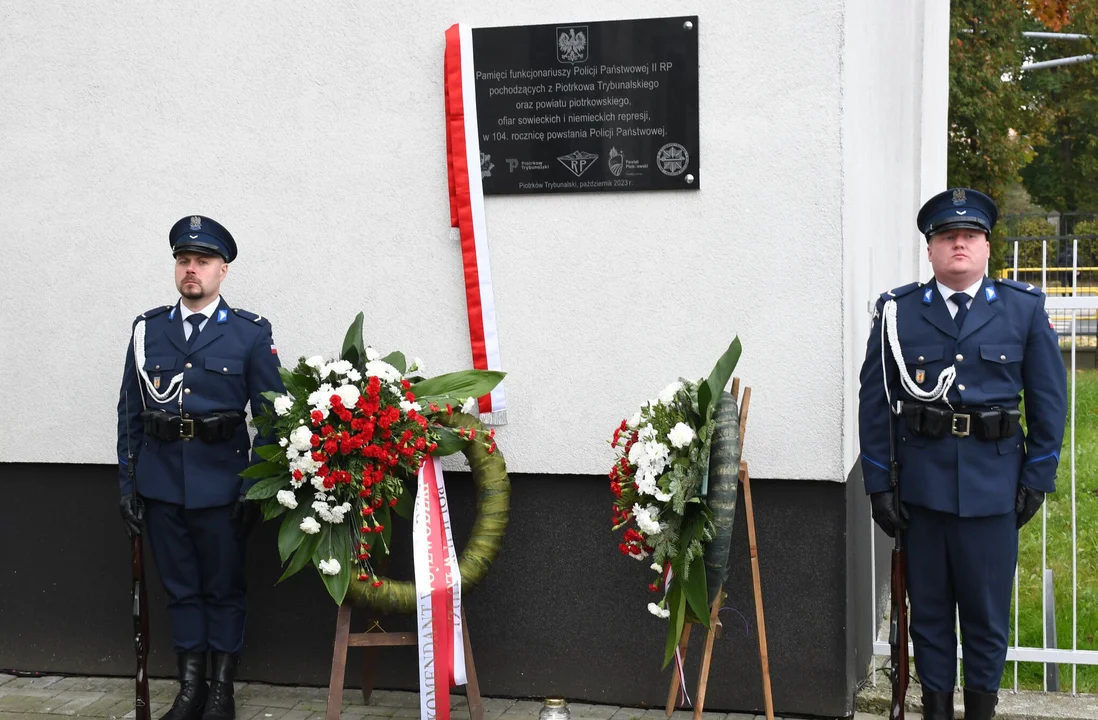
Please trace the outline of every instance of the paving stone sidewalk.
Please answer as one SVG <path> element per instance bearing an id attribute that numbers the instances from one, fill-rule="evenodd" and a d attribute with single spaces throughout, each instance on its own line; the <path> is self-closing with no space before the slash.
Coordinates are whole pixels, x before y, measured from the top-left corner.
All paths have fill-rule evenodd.
<path id="1" fill-rule="evenodd" d="M 133 680 L 128 678 L 43 676 L 23 678 L 0 673 L 0 720 L 56 720 L 59 715 L 116 720 L 133 719 Z M 255 683 L 235 683 L 237 720 L 323 720 L 326 711 L 327 688 L 278 686 Z M 351 720 L 379 720 L 383 718 L 415 718 L 419 716 L 419 693 L 375 690 L 369 704 L 364 704 L 360 691 L 349 689 L 344 694 L 342 717 Z M 572 720 L 666 720 L 662 709 L 623 708 L 617 706 L 569 703 Z M 484 720 L 537 720 L 542 701 L 486 698 Z M 150 680 L 151 713 L 154 719 L 165 712 L 174 698 L 179 684 L 170 680 Z M 705 712 L 702 720 L 766 720 L 762 716 Z M 467 704 L 464 696 L 455 695 L 451 697 L 454 720 L 467 720 Z M 691 720 L 692 711 L 676 711 L 671 720 Z M 854 720 L 879 720 L 877 716 L 859 713 Z"/>

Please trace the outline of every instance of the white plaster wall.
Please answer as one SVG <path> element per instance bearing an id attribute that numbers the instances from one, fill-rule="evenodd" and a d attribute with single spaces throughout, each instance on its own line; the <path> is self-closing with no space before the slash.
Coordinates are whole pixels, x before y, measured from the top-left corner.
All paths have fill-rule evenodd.
<path id="1" fill-rule="evenodd" d="M 897 286 L 928 277 L 924 240 L 916 229 L 915 218 L 924 200 L 945 189 L 948 94 L 948 56 L 949 0 L 918 0 L 908 3 L 882 3 L 876 0 L 847 0 L 844 20 L 842 148 L 843 168 L 844 303 L 846 367 L 843 456 L 845 468 L 851 468 L 858 454 L 857 422 L 859 379 L 872 319 L 869 313 L 880 293 Z"/>
<path id="2" fill-rule="evenodd" d="M 512 472 L 603 473 L 609 458 L 605 441 L 616 424 L 678 375 L 702 376 L 737 332 L 745 347 L 738 373 L 754 390 L 745 453 L 757 477 L 842 480 L 844 412 L 852 300 L 887 282 L 881 273 L 852 292 L 842 237 L 867 228 L 852 223 L 842 187 L 879 197 L 892 175 L 910 186 L 910 146 L 886 166 L 896 172 L 852 181 L 859 162 L 841 155 L 843 1 L 789 0 L 773 3 L 559 0 L 554 4 L 516 0 L 287 3 L 69 3 L 49 1 L 0 3 L 0 248 L 4 257 L 0 302 L 0 434 L 6 438 L 0 461 L 114 463 L 114 409 L 130 323 L 136 313 L 176 299 L 166 233 L 176 218 L 195 213 L 211 215 L 232 230 L 242 248 L 222 290 L 230 303 L 271 317 L 283 362 L 304 354 L 335 352 L 354 313 L 365 309 L 368 343 L 422 357 L 436 373 L 470 366 L 459 247 L 449 241 L 442 102 L 443 31 L 455 21 L 481 26 L 700 14 L 702 191 L 488 198 L 487 213 L 510 422 L 498 435 Z M 862 0 L 878 33 L 895 19 Z M 905 78 L 913 74 L 912 57 L 888 59 Z M 870 51 L 895 48 L 882 38 L 857 58 L 878 65 Z M 913 102 L 909 88 L 875 100 Z M 911 121 L 887 131 L 918 132 Z"/>

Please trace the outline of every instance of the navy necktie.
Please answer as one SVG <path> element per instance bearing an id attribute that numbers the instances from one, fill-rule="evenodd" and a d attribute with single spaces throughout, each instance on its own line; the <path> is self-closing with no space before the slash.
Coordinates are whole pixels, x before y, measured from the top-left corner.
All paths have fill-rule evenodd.
<path id="1" fill-rule="evenodd" d="M 199 334 L 201 323 L 207 319 L 206 316 L 200 313 L 196 313 L 186 317 L 186 322 L 191 324 L 192 328 L 188 342 L 188 347 L 193 346 Z"/>
<path id="2" fill-rule="evenodd" d="M 958 328 L 961 329 L 968 312 L 968 303 L 971 298 L 966 293 L 961 292 L 952 294 L 950 299 L 957 307 L 957 312 L 954 317 L 955 322 Z"/>

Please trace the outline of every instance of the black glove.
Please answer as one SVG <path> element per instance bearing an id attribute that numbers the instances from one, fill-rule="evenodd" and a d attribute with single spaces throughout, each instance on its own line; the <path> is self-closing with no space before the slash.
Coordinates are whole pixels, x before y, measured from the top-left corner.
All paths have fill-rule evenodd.
<path id="1" fill-rule="evenodd" d="M 140 498 L 134 494 L 130 494 L 122 497 L 120 501 L 120 512 L 128 531 L 131 535 L 141 535 L 144 523 L 144 505 Z"/>
<path id="2" fill-rule="evenodd" d="M 260 509 L 256 503 L 246 500 L 244 496 L 240 496 L 235 502 L 231 511 L 231 518 L 233 522 L 237 524 L 236 536 L 239 540 L 245 538 L 250 534 L 259 518 L 260 513 Z"/>
<path id="3" fill-rule="evenodd" d="M 1019 485 L 1016 501 L 1015 509 L 1017 516 L 1017 528 L 1019 529 L 1032 519 L 1043 503 L 1045 498 L 1045 492 L 1022 485 Z"/>
<path id="4" fill-rule="evenodd" d="M 895 537 L 896 528 L 903 530 L 907 528 L 907 521 L 910 517 L 906 508 L 901 502 L 897 510 L 894 492 L 888 491 L 871 494 L 872 516 L 874 520 L 889 537 Z"/>

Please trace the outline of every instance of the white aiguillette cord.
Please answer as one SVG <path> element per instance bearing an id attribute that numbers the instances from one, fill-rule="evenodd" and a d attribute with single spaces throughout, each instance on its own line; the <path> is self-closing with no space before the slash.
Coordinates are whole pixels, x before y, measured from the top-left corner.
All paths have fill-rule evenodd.
<path id="1" fill-rule="evenodd" d="M 157 390 L 144 368 L 145 358 L 144 342 L 145 338 L 145 320 L 140 320 L 134 330 L 134 351 L 135 367 L 139 375 L 143 378 L 147 390 L 150 396 L 159 403 L 167 403 L 179 396 L 182 389 L 180 384 L 184 377 L 182 372 L 172 377 L 168 386 L 163 392 Z M 144 404 L 144 395 L 141 396 Z"/>
<path id="2" fill-rule="evenodd" d="M 890 346 L 904 389 L 913 397 L 928 402 L 943 400 L 952 410 L 952 406 L 946 398 L 956 376 L 956 366 L 952 365 L 941 372 L 934 389 L 927 391 L 921 389 L 910 376 L 904 361 L 898 336 L 897 321 L 897 308 L 895 300 L 885 302 L 882 320 L 882 371 L 884 387 L 890 408 L 899 415 L 900 402 L 893 408 L 887 377 L 887 363 L 886 346 Z"/>

